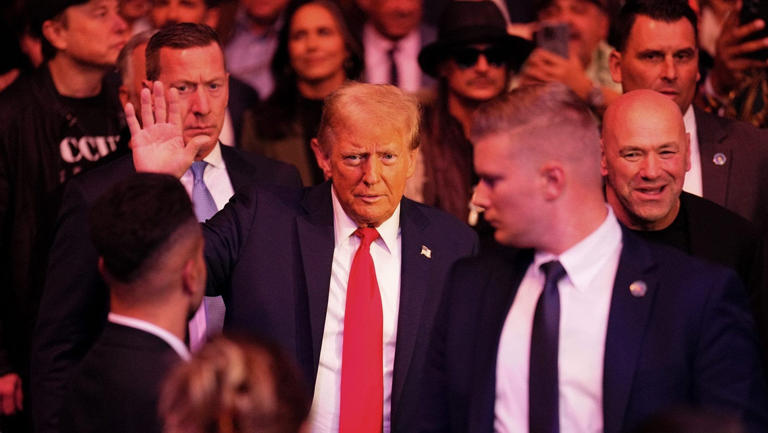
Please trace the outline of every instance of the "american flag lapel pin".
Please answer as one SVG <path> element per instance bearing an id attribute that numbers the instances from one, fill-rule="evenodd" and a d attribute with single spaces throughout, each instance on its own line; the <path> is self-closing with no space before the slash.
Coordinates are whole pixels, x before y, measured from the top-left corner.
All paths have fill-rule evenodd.
<path id="1" fill-rule="evenodd" d="M 422 245 L 420 254 L 424 256 L 428 259 L 431 259 L 431 250 L 427 247 L 424 245 Z"/>

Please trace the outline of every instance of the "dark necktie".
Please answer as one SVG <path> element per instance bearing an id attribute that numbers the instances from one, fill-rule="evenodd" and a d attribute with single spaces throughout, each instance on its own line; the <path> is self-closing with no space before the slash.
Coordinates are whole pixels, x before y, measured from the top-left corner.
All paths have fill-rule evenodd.
<path id="1" fill-rule="evenodd" d="M 390 50 L 387 53 L 390 64 L 390 84 L 395 86 L 399 86 L 399 75 L 395 55 L 397 51 L 397 44 L 394 44 Z"/>
<path id="2" fill-rule="evenodd" d="M 383 350 L 382 346 L 383 318 L 381 299 L 373 261 L 370 252 L 370 244 L 380 236 L 375 228 L 360 228 L 354 234 L 362 239 L 350 267 L 345 309 L 342 354 L 339 433 L 380 433 L 382 429 L 383 415 Z"/>
<path id="3" fill-rule="evenodd" d="M 559 393 L 558 354 L 559 332 L 560 306 L 558 283 L 566 274 L 565 270 L 559 261 L 553 261 L 542 264 L 540 268 L 546 276 L 544 287 L 536 306 L 531 337 L 529 383 L 529 433 L 559 433 Z"/>

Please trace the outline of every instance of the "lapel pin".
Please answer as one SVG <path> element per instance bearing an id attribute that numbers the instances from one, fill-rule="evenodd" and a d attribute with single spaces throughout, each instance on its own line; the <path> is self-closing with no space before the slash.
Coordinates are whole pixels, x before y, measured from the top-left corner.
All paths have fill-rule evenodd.
<path id="1" fill-rule="evenodd" d="M 724 153 L 717 152 L 713 157 L 713 163 L 718 166 L 723 166 L 727 162 L 727 158 Z"/>
<path id="2" fill-rule="evenodd" d="M 638 280 L 630 284 L 629 289 L 631 294 L 635 297 L 642 297 L 646 294 L 647 290 L 647 285 L 643 280 Z"/>
<path id="3" fill-rule="evenodd" d="M 428 259 L 431 259 L 431 250 L 427 247 L 423 245 L 422 244 L 420 254 L 424 256 Z"/>

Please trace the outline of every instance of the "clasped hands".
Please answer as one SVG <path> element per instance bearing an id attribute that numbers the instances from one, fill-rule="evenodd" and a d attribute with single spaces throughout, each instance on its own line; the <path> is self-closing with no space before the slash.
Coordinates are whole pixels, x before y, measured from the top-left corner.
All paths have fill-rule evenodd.
<path id="1" fill-rule="evenodd" d="M 154 81 L 152 90 L 146 88 L 142 89 L 140 97 L 141 108 L 141 124 L 137 119 L 136 110 L 132 103 L 127 103 L 124 108 L 127 122 L 131 135 L 131 145 L 136 172 L 145 172 L 166 173 L 180 178 L 191 165 L 200 148 L 209 138 L 204 136 L 195 137 L 185 143 L 183 137 L 183 126 L 178 93 L 176 89 L 172 87 L 166 94 L 162 82 Z"/>

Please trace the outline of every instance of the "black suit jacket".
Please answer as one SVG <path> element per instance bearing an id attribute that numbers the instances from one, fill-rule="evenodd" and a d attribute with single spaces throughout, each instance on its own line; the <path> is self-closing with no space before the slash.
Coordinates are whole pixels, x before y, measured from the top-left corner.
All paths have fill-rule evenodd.
<path id="1" fill-rule="evenodd" d="M 682 405 L 694 405 L 732 410 L 746 419 L 752 432 L 764 432 L 768 427 L 768 401 L 763 374 L 760 369 L 753 323 L 747 308 L 743 286 L 732 271 L 700 261 L 671 248 L 648 243 L 623 230 L 623 245 L 611 300 L 606 336 L 603 379 L 603 419 L 605 433 L 629 432 L 642 420 L 658 411 Z M 423 431 L 486 432 L 493 430 L 498 345 L 503 326 L 519 285 L 533 258 L 533 251 L 502 250 L 479 258 L 463 260 L 455 265 L 435 327 L 428 360 Z M 627 288 L 638 279 L 647 283 L 647 294 L 635 298 Z"/>
<path id="2" fill-rule="evenodd" d="M 179 355 L 163 339 L 144 331 L 110 322 L 105 326 L 102 334 L 76 371 L 67 390 L 61 424 L 61 431 L 68 433 L 160 433 L 163 429 L 158 414 L 158 401 L 163 381 L 173 366 L 182 361 Z"/>
<path id="3" fill-rule="evenodd" d="M 756 227 L 740 216 L 710 201 L 683 191 L 680 198 L 681 202 L 680 209 L 688 239 L 688 245 L 670 245 L 696 257 L 728 267 L 736 271 L 747 289 L 761 339 L 764 354 L 768 348 L 768 258 L 765 252 L 765 243 Z M 634 232 L 642 237 L 644 232 Z"/>
<path id="4" fill-rule="evenodd" d="M 308 382 L 313 384 L 317 372 L 327 307 L 334 245 L 334 228 L 330 181 L 318 186 L 299 191 L 261 189 L 238 195 L 233 201 L 204 225 L 206 263 L 208 267 L 208 288 L 227 287 L 223 295 L 227 308 L 225 328 L 255 332 L 279 342 L 288 353 L 295 356 Z M 412 432 L 417 427 L 423 369 L 428 339 L 450 266 L 459 258 L 475 253 L 478 238 L 470 228 L 446 213 L 402 198 L 400 220 L 402 255 L 400 299 L 392 390 L 392 432 Z"/>
<path id="5" fill-rule="evenodd" d="M 129 156 L 75 178 L 66 186 L 61 213 L 58 219 L 55 239 L 50 254 L 48 273 L 33 343 L 32 357 L 32 403 L 35 414 L 35 427 L 38 432 L 57 432 L 57 415 L 64 386 L 73 366 L 83 358 L 104 327 L 109 307 L 108 291 L 99 274 L 96 266 L 98 255 L 91 241 L 88 225 L 88 214 L 94 201 L 111 186 L 134 172 L 133 159 Z M 299 189 L 301 184 L 296 169 L 292 166 L 225 146 L 220 147 L 234 191 L 238 191 L 252 184 L 279 184 Z"/>
<path id="6" fill-rule="evenodd" d="M 694 108 L 702 166 L 703 192 L 704 197 L 740 215 L 754 223 L 765 237 L 768 230 L 768 131 L 756 128 L 746 123 L 712 115 Z"/>

